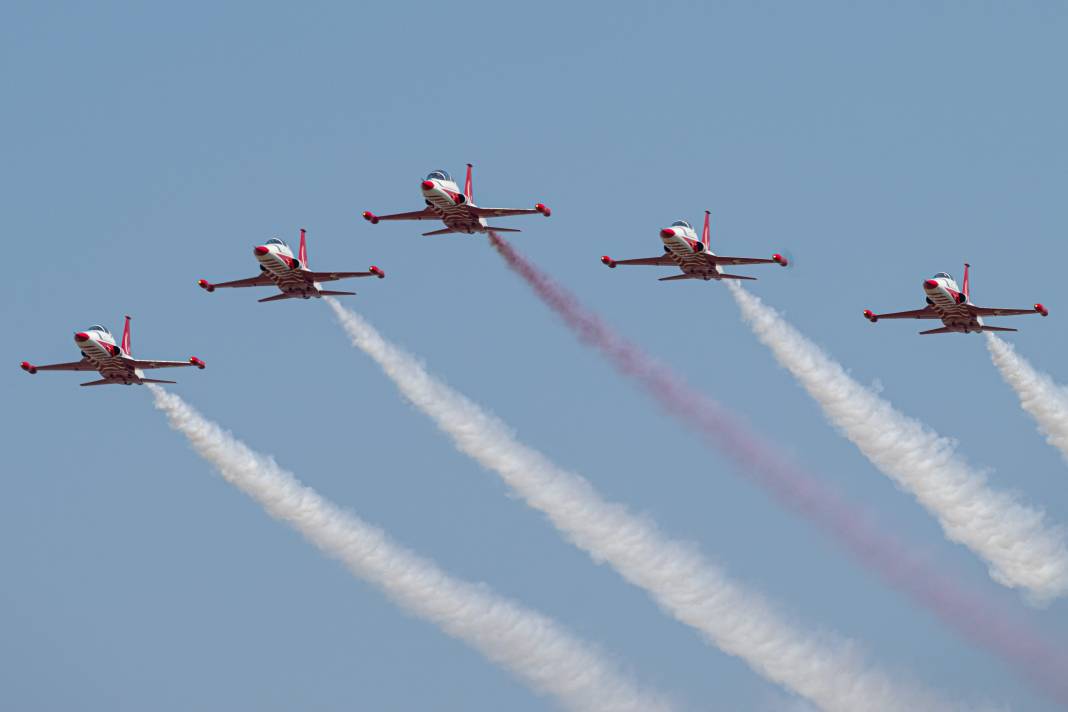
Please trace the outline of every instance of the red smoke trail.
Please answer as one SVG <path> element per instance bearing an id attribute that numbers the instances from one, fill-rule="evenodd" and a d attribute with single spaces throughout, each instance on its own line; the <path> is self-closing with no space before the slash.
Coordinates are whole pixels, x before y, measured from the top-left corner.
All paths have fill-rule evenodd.
<path id="1" fill-rule="evenodd" d="M 507 263 L 584 342 L 602 351 L 619 371 L 640 383 L 666 411 L 703 435 L 713 446 L 736 462 L 741 472 L 757 481 L 783 505 L 807 517 L 849 551 L 854 558 L 972 642 L 981 645 L 1027 675 L 1062 704 L 1068 705 L 1068 652 L 1052 645 L 1023 621 L 979 594 L 964 590 L 934 566 L 916 556 L 898 538 L 876 527 L 857 505 L 848 502 L 805 469 L 785 459 L 722 406 L 698 392 L 674 372 L 610 329 L 600 318 L 580 305 L 576 297 L 527 261 L 496 233 L 489 231 L 490 242 Z"/>

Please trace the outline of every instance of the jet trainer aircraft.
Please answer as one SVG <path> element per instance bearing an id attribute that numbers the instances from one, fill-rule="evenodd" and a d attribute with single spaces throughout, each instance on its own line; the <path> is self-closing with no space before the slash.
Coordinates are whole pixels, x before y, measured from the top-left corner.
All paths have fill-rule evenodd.
<path id="1" fill-rule="evenodd" d="M 922 335 L 948 333 L 978 333 L 986 331 L 1014 332 L 1018 329 L 985 325 L 982 317 L 1032 314 L 1036 313 L 1048 317 L 1048 310 L 1040 303 L 1036 303 L 1032 309 L 1010 309 L 978 307 L 971 302 L 969 273 L 970 265 L 965 262 L 963 288 L 959 287 L 949 273 L 941 272 L 923 282 L 927 305 L 922 309 L 877 315 L 870 310 L 864 310 L 864 316 L 873 323 L 881 319 L 941 319 L 944 327 L 918 332 Z"/>
<path id="2" fill-rule="evenodd" d="M 176 383 L 174 381 L 145 378 L 143 370 L 148 369 L 195 366 L 200 369 L 205 369 L 205 362 L 194 356 L 187 361 L 169 361 L 133 359 L 130 349 L 130 316 L 126 316 L 121 344 L 116 345 L 114 338 L 105 327 L 98 325 L 90 326 L 86 331 L 75 333 L 74 340 L 83 357 L 80 361 L 37 366 L 25 361 L 21 363 L 21 368 L 31 374 L 35 374 L 39 371 L 97 371 L 102 375 L 102 379 L 79 384 L 83 386 L 114 384 Z"/>
<path id="3" fill-rule="evenodd" d="M 788 260 L 780 254 L 774 254 L 770 259 L 720 256 L 710 250 L 710 212 L 705 210 L 704 226 L 701 240 L 697 241 L 695 229 L 687 221 L 679 220 L 660 231 L 664 254 L 656 257 L 621 260 L 615 260 L 606 255 L 601 257 L 601 261 L 610 268 L 623 265 L 677 266 L 682 270 L 682 274 L 659 278 L 659 282 L 689 279 L 716 280 L 728 279 L 745 280 L 755 280 L 755 277 L 736 275 L 723 272 L 721 266 L 776 263 L 784 267 L 788 265 Z"/>
<path id="4" fill-rule="evenodd" d="M 327 295 L 354 295 L 355 292 L 324 290 L 319 283 L 349 278 L 376 276 L 383 279 L 385 275 L 381 269 L 372 265 L 367 272 L 313 272 L 308 267 L 306 241 L 306 230 L 300 229 L 299 257 L 294 257 L 290 248 L 284 241 L 274 238 L 254 248 L 253 252 L 260 265 L 261 274 L 250 278 L 215 284 L 203 279 L 198 280 L 198 285 L 209 292 L 214 292 L 216 288 L 228 288 L 270 286 L 277 286 L 282 293 L 257 300 L 263 302 L 294 298 L 320 298 Z"/>
<path id="5" fill-rule="evenodd" d="M 520 230 L 486 225 L 486 218 L 491 218 L 540 213 L 546 217 L 551 216 L 551 210 L 542 203 L 536 203 L 533 209 L 490 208 L 480 207 L 474 203 L 472 189 L 472 164 L 467 164 L 465 187 L 462 193 L 448 173 L 442 170 L 432 171 L 420 185 L 426 207 L 421 210 L 380 216 L 368 211 L 363 212 L 362 216 L 374 225 L 383 220 L 441 220 L 447 226 L 443 229 L 422 233 L 426 236 L 460 233 L 469 234 L 486 232 L 492 230 L 499 232 L 520 232 Z"/>

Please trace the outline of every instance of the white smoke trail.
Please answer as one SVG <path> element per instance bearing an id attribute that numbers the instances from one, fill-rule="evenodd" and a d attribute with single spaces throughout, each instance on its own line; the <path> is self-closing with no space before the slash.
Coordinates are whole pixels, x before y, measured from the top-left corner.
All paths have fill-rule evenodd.
<path id="1" fill-rule="evenodd" d="M 546 457 L 518 442 L 506 425 L 434 377 L 411 355 L 385 340 L 370 324 L 332 299 L 327 300 L 353 343 L 376 362 L 406 398 L 426 414 L 453 440 L 457 448 L 503 478 L 530 506 L 545 513 L 553 524 L 597 561 L 607 561 L 628 581 L 646 590 L 666 612 L 702 633 L 706 640 L 728 654 L 741 658 L 757 673 L 826 710 L 933 710 L 950 708 L 926 692 L 893 681 L 864 662 L 851 643 L 826 634 L 807 633 L 782 617 L 763 597 L 733 581 L 689 545 L 667 538 L 653 523 L 601 498 L 588 481 L 551 463 Z"/>
<path id="2" fill-rule="evenodd" d="M 1068 557 L 1063 528 L 1047 525 L 1044 513 L 1021 503 L 1013 494 L 991 490 L 983 473 L 975 470 L 955 451 L 954 443 L 894 409 L 891 404 L 849 376 L 838 363 L 791 326 L 778 312 L 738 285 L 727 283 L 744 316 L 759 339 L 772 350 L 779 363 L 789 370 L 821 407 L 830 421 L 881 471 L 913 496 L 938 519 L 948 539 L 966 546 L 988 563 L 991 577 L 1005 586 L 1025 589 L 1037 604 L 1068 594 Z"/>
<path id="3" fill-rule="evenodd" d="M 553 696 L 564 708 L 578 712 L 669 712 L 673 707 L 664 697 L 641 689 L 607 662 L 595 648 L 576 639 L 552 620 L 490 591 L 486 586 L 454 579 L 432 563 L 391 541 L 385 533 L 333 505 L 276 464 L 273 459 L 256 453 L 174 395 L 151 385 L 156 407 L 165 412 L 172 426 L 187 437 L 196 451 L 219 470 L 224 478 L 262 505 L 272 516 L 290 524 L 325 553 L 343 562 L 355 575 L 376 585 L 403 609 L 433 623 L 452 636 L 465 642 L 496 664 L 505 667 L 539 693 Z"/>
<path id="4" fill-rule="evenodd" d="M 1068 460 L 1068 388 L 1058 385 L 1047 375 L 1039 372 L 1024 358 L 1018 355 L 1012 345 L 993 334 L 987 332 L 987 343 L 993 362 L 998 368 L 1003 378 L 1017 394 L 1022 408 L 1032 416 L 1049 443 L 1060 450 L 1063 456 Z"/>

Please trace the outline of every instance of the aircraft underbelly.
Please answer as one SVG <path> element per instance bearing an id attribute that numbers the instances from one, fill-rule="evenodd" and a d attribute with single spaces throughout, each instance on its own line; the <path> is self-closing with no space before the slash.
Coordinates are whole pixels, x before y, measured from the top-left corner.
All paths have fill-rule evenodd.
<path id="1" fill-rule="evenodd" d="M 679 238 L 664 242 L 669 250 L 668 254 L 684 273 L 693 275 L 703 279 L 717 279 L 719 275 L 717 270 L 700 254 L 693 252 L 689 244 Z"/>
<path id="2" fill-rule="evenodd" d="M 294 270 L 287 267 L 281 269 L 268 269 L 268 276 L 282 292 L 302 296 L 310 296 L 318 294 L 318 290 L 313 283 L 307 281 L 299 270 Z"/>
<path id="3" fill-rule="evenodd" d="M 976 332 L 981 331 L 982 325 L 970 312 L 965 304 L 959 304 L 950 297 L 940 295 L 932 299 L 932 306 L 938 313 L 945 327 L 956 331 L 967 332 Z"/>
<path id="4" fill-rule="evenodd" d="M 428 201 L 428 207 L 441 218 L 446 226 L 456 232 L 471 234 L 484 231 L 484 227 L 478 217 L 471 212 L 465 205 L 458 205 L 450 199 L 442 197 L 436 197 Z"/>

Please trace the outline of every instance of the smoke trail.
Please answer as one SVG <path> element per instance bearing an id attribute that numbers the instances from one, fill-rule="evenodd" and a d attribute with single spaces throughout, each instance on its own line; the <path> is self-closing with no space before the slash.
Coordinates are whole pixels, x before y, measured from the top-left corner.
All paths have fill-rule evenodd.
<path id="1" fill-rule="evenodd" d="M 507 263 L 584 342 L 600 350 L 620 372 L 634 379 L 670 414 L 705 437 L 715 447 L 735 461 L 743 472 L 769 491 L 783 505 L 805 516 L 864 565 L 967 639 L 997 655 L 1038 684 L 1063 704 L 1068 704 L 1068 681 L 1062 671 L 1068 668 L 1068 651 L 1047 641 L 1024 622 L 976 592 L 964 590 L 938 568 L 917 557 L 910 548 L 886 530 L 877 528 L 856 504 L 844 500 L 811 473 L 783 457 L 724 408 L 696 390 L 667 367 L 650 359 L 640 348 L 617 335 L 595 315 L 583 308 L 576 298 L 518 254 L 508 243 L 491 231 L 490 242 Z"/>
<path id="2" fill-rule="evenodd" d="M 745 318 L 761 341 L 771 349 L 780 363 L 791 372 L 821 407 L 830 421 L 881 471 L 916 498 L 937 519 L 949 540 L 965 545 L 990 564 L 991 578 L 1006 586 L 1026 589 L 1040 602 L 1068 594 L 1068 552 L 1062 531 L 1047 525 L 1042 512 L 1021 504 L 1014 495 L 990 489 L 983 474 L 970 467 L 955 451 L 953 444 L 916 420 L 903 415 L 873 391 L 852 379 L 838 363 L 787 323 L 778 312 L 742 288 L 731 283 L 730 288 Z"/>
<path id="3" fill-rule="evenodd" d="M 1055 383 L 1050 377 L 1035 370 L 1027 360 L 1017 354 L 1013 346 L 992 333 L 987 332 L 987 343 L 993 362 L 998 368 L 1003 378 L 1017 393 L 1022 408 L 1032 416 L 1049 443 L 1059 449 L 1068 461 L 1068 389 Z"/>
<path id="4" fill-rule="evenodd" d="M 150 386 L 157 408 L 165 412 L 173 428 L 184 434 L 198 453 L 213 464 L 225 478 L 263 506 L 271 516 L 290 524 L 325 553 L 343 562 L 355 576 L 375 584 L 403 609 L 437 625 L 448 634 L 470 645 L 496 664 L 505 667 L 539 693 L 553 696 L 566 709 L 582 712 L 667 712 L 673 708 L 664 698 L 640 689 L 590 646 L 574 638 L 552 620 L 491 592 L 487 587 L 454 579 L 432 563 L 391 541 L 384 532 L 339 509 L 277 465 L 272 458 L 257 454 L 180 399 L 157 386 Z"/>
<path id="5" fill-rule="evenodd" d="M 458 449 L 499 474 L 530 506 L 545 513 L 556 527 L 597 561 L 607 561 L 627 580 L 649 592 L 666 612 L 702 633 L 707 640 L 725 652 L 743 659 L 753 670 L 827 710 L 933 710 L 947 707 L 927 694 L 892 682 L 885 675 L 865 665 L 849 643 L 824 635 L 805 632 L 787 621 L 760 596 L 732 581 L 691 546 L 669 539 L 651 522 L 601 498 L 588 481 L 553 464 L 546 457 L 518 442 L 506 425 L 429 374 L 416 358 L 385 340 L 370 324 L 332 299 L 327 300 L 355 346 L 367 353 L 410 401 L 435 421 L 453 440 Z"/>

